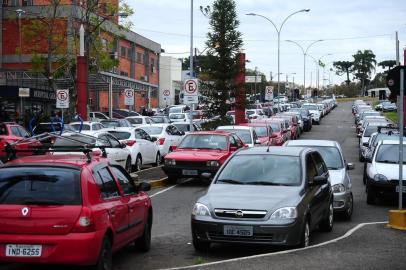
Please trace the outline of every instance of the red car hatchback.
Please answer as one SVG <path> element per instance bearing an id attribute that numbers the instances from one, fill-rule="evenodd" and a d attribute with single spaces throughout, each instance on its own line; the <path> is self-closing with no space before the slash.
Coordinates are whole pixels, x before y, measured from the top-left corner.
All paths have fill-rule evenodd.
<path id="1" fill-rule="evenodd" d="M 277 133 L 274 133 L 271 124 L 269 124 L 265 122 L 254 122 L 252 123 L 243 123 L 239 125 L 242 126 L 249 126 L 253 127 L 261 143 L 261 145 L 266 146 L 274 146 L 278 145 L 276 143 Z"/>
<path id="2" fill-rule="evenodd" d="M 2 122 L 4 123 L 0 123 L 0 160 L 5 161 L 7 160 L 7 155 L 5 149 L 7 144 L 13 143 L 19 140 L 21 140 L 30 137 L 30 135 L 26 130 L 25 128 L 20 125 L 16 123 L 10 122 Z M 20 156 L 26 155 L 30 155 L 33 153 L 20 153 Z M 25 148 L 28 146 L 26 145 L 20 145 L 21 148 Z"/>
<path id="3" fill-rule="evenodd" d="M 135 243 L 141 250 L 146 251 L 150 248 L 152 219 L 152 207 L 150 197 L 144 192 L 150 190 L 150 185 L 146 183 L 136 185 L 124 169 L 117 164 L 112 164 L 105 158 L 98 156 L 94 157 L 79 155 L 38 155 L 13 160 L 0 168 L 0 261 L 7 262 L 56 264 L 94 265 L 96 269 L 112 269 L 112 253 L 131 243 Z"/>

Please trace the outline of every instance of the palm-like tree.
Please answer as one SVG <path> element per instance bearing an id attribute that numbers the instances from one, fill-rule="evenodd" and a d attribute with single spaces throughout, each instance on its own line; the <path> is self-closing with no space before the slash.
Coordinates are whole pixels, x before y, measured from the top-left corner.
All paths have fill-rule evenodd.
<path id="1" fill-rule="evenodd" d="M 346 81 L 347 87 L 350 83 L 349 75 L 352 71 L 352 68 L 354 63 L 350 61 L 335 61 L 337 62 L 333 62 L 333 66 L 334 66 L 336 70 L 336 74 L 340 76 L 344 74 L 348 75 L 347 76 L 347 80 Z"/>
<path id="2" fill-rule="evenodd" d="M 392 67 L 396 65 L 396 61 L 394 60 L 384 60 L 386 61 L 382 61 L 377 64 L 382 67 L 384 70 L 387 66 L 388 70 L 392 68 Z M 387 72 L 386 70 L 385 73 Z"/>
<path id="3" fill-rule="evenodd" d="M 356 54 L 353 55 L 354 61 L 354 67 L 355 77 L 361 80 L 362 86 L 362 91 L 364 91 L 365 82 L 369 80 L 371 74 L 375 69 L 376 63 L 375 54 L 370 50 L 363 50 L 365 51 L 358 50 Z"/>

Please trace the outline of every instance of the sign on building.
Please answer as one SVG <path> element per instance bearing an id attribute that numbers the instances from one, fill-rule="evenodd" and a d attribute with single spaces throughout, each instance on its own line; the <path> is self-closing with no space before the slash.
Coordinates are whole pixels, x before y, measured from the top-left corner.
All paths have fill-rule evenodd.
<path id="1" fill-rule="evenodd" d="M 270 101 L 272 101 L 274 96 L 273 93 L 273 86 L 266 86 L 265 91 L 265 100 Z"/>
<path id="2" fill-rule="evenodd" d="M 262 76 L 256 75 L 258 76 L 245 76 L 245 82 L 248 83 L 260 83 L 262 79 Z"/>
<path id="3" fill-rule="evenodd" d="M 132 106 L 134 105 L 134 89 L 125 89 L 124 92 L 124 101 L 125 105 Z"/>
<path id="4" fill-rule="evenodd" d="M 30 97 L 30 88 L 19 88 L 19 97 Z"/>
<path id="5" fill-rule="evenodd" d="M 189 79 L 185 81 L 184 86 L 184 104 L 197 104 L 198 102 L 198 80 L 196 79 Z"/>
<path id="6" fill-rule="evenodd" d="M 69 90 L 67 89 L 60 89 L 56 90 L 56 108 L 64 109 L 65 108 L 69 108 Z"/>

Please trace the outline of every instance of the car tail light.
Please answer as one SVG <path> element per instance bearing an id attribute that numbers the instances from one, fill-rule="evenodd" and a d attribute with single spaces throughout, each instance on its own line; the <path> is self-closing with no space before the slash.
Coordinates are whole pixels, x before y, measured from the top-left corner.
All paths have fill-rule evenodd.
<path id="1" fill-rule="evenodd" d="M 93 215 L 91 210 L 87 207 L 82 207 L 81 213 L 74 226 L 72 230 L 72 232 L 78 233 L 82 233 L 91 232 L 95 231 L 95 225 Z"/>
<path id="2" fill-rule="evenodd" d="M 127 146 L 133 146 L 136 142 L 136 140 L 126 140 L 125 143 Z"/>
<path id="3" fill-rule="evenodd" d="M 158 141 L 159 146 L 160 145 L 163 145 L 165 141 L 165 138 L 160 138 Z"/>

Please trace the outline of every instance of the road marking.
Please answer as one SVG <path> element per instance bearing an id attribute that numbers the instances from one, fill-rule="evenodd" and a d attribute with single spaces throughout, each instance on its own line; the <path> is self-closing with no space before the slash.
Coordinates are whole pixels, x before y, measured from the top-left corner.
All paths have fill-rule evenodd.
<path id="1" fill-rule="evenodd" d="M 140 170 L 141 171 L 135 172 L 133 173 L 139 173 L 154 169 L 160 168 L 164 166 L 163 165 L 159 165 L 159 166 L 149 168 Z"/>
<path id="2" fill-rule="evenodd" d="M 170 190 L 174 188 L 179 185 L 186 183 L 192 180 L 193 179 L 188 179 L 180 183 L 174 185 L 163 190 L 157 192 L 149 196 L 151 198 L 157 195 L 161 194 Z"/>
<path id="3" fill-rule="evenodd" d="M 281 254 L 285 254 L 292 253 L 298 251 L 304 250 L 311 249 L 318 247 L 324 246 L 329 244 L 334 243 L 349 237 L 350 236 L 359 229 L 367 225 L 385 224 L 389 222 L 385 221 L 382 221 L 384 222 L 377 222 L 361 223 L 357 225 L 348 231 L 343 235 L 334 239 L 324 242 L 303 248 L 293 249 L 282 251 L 271 253 L 262 254 L 256 255 L 237 258 L 207 263 L 195 265 L 180 267 L 168 268 L 165 270 L 180 269 L 188 269 L 197 268 L 205 266 L 209 266 L 219 264 L 230 262 L 235 262 L 249 259 L 260 258 L 264 257 L 277 255 Z"/>

